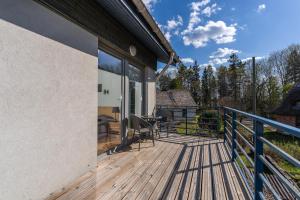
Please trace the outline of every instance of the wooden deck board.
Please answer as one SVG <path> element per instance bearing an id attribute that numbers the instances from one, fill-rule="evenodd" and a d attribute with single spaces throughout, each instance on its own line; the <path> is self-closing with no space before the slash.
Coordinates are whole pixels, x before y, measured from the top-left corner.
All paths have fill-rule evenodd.
<path id="1" fill-rule="evenodd" d="M 225 146 L 221 140 L 205 137 L 180 136 L 174 134 L 170 134 L 168 139 L 164 137 L 156 141 L 154 148 L 150 140 L 141 144 L 141 150 L 137 151 L 138 144 L 132 144 L 130 148 L 121 152 L 112 154 L 103 160 L 99 161 L 97 169 L 86 174 L 73 182 L 62 190 L 52 194 L 47 200 L 59 199 L 60 200 L 101 200 L 138 199 L 142 200 L 169 199 L 202 199 L 206 200 L 215 199 L 249 199 L 240 183 L 239 176 L 234 168 L 234 165 L 230 162 L 230 158 Z"/>

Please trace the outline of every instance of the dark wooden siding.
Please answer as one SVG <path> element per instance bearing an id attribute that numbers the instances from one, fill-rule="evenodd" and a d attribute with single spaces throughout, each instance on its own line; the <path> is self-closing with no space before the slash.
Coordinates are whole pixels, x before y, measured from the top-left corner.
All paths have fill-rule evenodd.
<path id="1" fill-rule="evenodd" d="M 78 24 L 87 30 L 91 32 L 99 37 L 99 42 L 100 46 L 103 44 L 121 52 L 128 59 L 134 62 L 138 63 L 152 67 L 156 70 L 156 65 L 157 59 L 154 53 L 146 47 L 124 27 L 116 20 L 111 16 L 94 0 L 35 0 L 38 2 L 43 4 L 57 12 L 65 17 L 70 20 Z M 135 45 L 137 49 L 137 54 L 134 58 L 129 55 L 129 45 Z"/>

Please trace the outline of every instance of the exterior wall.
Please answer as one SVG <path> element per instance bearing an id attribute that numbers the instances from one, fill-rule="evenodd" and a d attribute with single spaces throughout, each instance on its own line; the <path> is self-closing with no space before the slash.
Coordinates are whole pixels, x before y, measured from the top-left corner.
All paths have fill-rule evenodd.
<path id="1" fill-rule="evenodd" d="M 186 119 L 185 115 L 184 117 L 183 114 L 183 109 L 185 108 L 175 109 L 176 108 L 172 109 L 174 117 L 174 120 L 183 121 L 187 120 Z M 196 109 L 194 109 L 188 108 L 187 113 L 187 119 L 188 121 L 192 121 L 195 120 L 196 113 Z"/>
<path id="2" fill-rule="evenodd" d="M 84 30 L 31 0 L 0 0 L 0 111 L 0 131 L 0 199 L 6 200 L 41 199 L 48 197 L 50 193 L 59 190 L 88 171 L 95 168 L 97 163 L 97 55 L 98 39 Z"/>
<path id="3" fill-rule="evenodd" d="M 148 67 L 146 67 L 145 72 L 145 89 L 146 93 L 145 96 L 146 114 L 151 115 L 152 115 L 154 110 L 156 106 L 156 87 L 155 76 L 155 72 L 152 68 Z"/>
<path id="4" fill-rule="evenodd" d="M 275 116 L 275 120 L 280 122 L 286 124 L 293 126 L 297 125 L 296 124 L 296 117 L 294 116 L 289 116 L 275 115 L 274 118 Z"/>
<path id="5" fill-rule="evenodd" d="M 171 107 L 167 106 L 157 105 L 157 109 L 163 110 L 167 110 L 171 112 L 172 112 L 172 114 L 173 120 L 178 121 L 185 121 L 186 119 L 189 121 L 194 121 L 196 116 L 196 113 L 197 109 L 193 108 L 188 108 L 187 113 L 187 118 L 183 115 L 184 109 L 186 109 L 186 107 Z"/>
<path id="6" fill-rule="evenodd" d="M 89 0 L 85 1 L 79 0 L 73 0 L 74 3 L 70 3 L 70 0 L 36 0 L 49 6 L 63 13 L 75 22 L 83 26 L 88 29 L 95 34 L 99 36 L 99 46 L 105 47 L 107 46 L 122 53 L 122 57 L 135 62 L 139 66 L 150 66 L 156 69 L 156 63 L 157 59 L 154 53 L 151 51 L 144 45 L 131 33 L 123 26 L 105 11 L 96 0 Z M 130 56 L 129 49 L 130 44 L 136 46 L 137 50 L 137 55 L 134 57 Z"/>

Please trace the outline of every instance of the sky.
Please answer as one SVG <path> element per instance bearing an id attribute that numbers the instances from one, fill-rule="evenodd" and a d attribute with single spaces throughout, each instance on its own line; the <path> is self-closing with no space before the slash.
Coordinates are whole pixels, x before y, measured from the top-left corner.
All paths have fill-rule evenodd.
<path id="1" fill-rule="evenodd" d="M 291 44 L 300 43 L 300 0 L 237 0 L 143 0 L 145 4 L 174 49 L 180 57 L 183 62 L 188 66 L 196 60 L 202 66 L 210 64 L 217 68 L 220 64 L 225 64 L 230 54 L 235 51 L 241 59 L 245 59 L 255 56 L 259 58 L 267 56 L 274 51 L 282 49 Z M 159 69 L 164 65 L 159 64 Z"/>

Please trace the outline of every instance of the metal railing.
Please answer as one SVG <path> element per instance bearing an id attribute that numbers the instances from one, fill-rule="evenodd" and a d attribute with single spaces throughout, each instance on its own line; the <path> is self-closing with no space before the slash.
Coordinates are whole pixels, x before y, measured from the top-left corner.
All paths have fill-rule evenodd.
<path id="1" fill-rule="evenodd" d="M 220 130 L 220 121 L 219 108 L 215 108 L 209 109 L 215 115 L 207 117 L 203 114 L 209 111 L 206 110 L 208 109 L 204 109 L 197 106 L 156 106 L 156 115 L 162 117 L 162 119 L 159 128 L 161 132 L 163 128 L 169 129 L 165 132 L 174 132 L 187 135 L 192 135 L 202 133 L 205 131 L 209 131 L 211 132 Z M 171 112 L 169 116 L 165 116 L 160 112 L 165 111 Z M 168 126 L 164 126 L 164 124 L 168 124 Z"/>
<path id="2" fill-rule="evenodd" d="M 300 138 L 300 129 L 275 121 L 241 111 L 231 108 L 225 107 L 223 108 L 224 114 L 223 118 L 224 122 L 224 141 L 229 148 L 231 154 L 231 158 L 243 180 L 252 198 L 256 200 L 261 200 L 266 199 L 266 195 L 264 191 L 268 190 L 272 195 L 274 199 L 279 200 L 283 198 L 275 187 L 270 181 L 266 175 L 265 170 L 269 170 L 289 192 L 294 199 L 300 199 L 300 192 L 297 186 L 292 183 L 277 167 L 272 164 L 264 152 L 266 146 L 274 153 L 292 165 L 296 167 L 300 168 L 300 161 L 290 155 L 268 140 L 264 136 L 264 126 L 268 126 L 284 132 L 297 138 Z M 246 118 L 252 127 L 247 126 L 239 121 L 240 117 Z M 246 146 L 253 154 L 245 152 Z M 255 169 L 251 171 L 245 162 Z M 241 132 L 248 134 L 248 138 L 243 134 Z"/>

